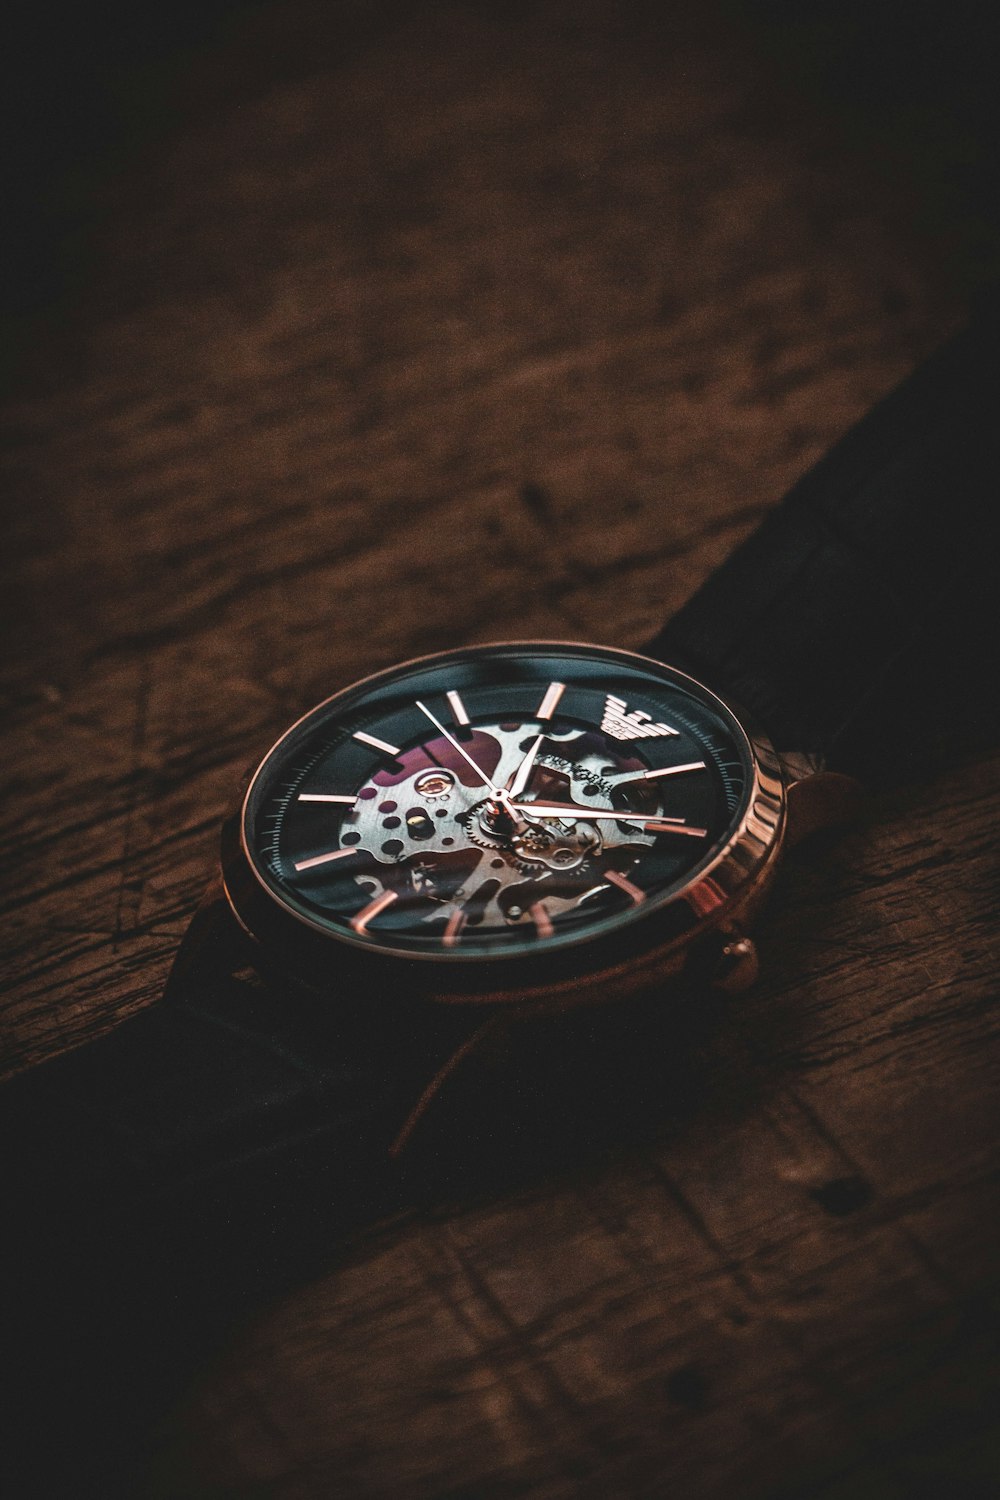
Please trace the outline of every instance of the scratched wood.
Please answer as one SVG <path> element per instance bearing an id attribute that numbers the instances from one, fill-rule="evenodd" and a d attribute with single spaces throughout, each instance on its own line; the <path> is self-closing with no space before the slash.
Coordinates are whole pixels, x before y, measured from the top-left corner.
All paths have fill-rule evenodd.
<path id="1" fill-rule="evenodd" d="M 534 7 L 260 5 L 117 77 L 119 131 L 67 156 L 52 182 L 72 275 L 16 320 L 19 350 L 5 408 L 9 571 L 3 593 L 7 847 L 5 1066 L 26 1067 L 94 1035 L 156 997 L 214 857 L 217 830 L 245 766 L 306 706 L 368 671 L 426 650 L 522 635 L 640 645 L 829 444 L 959 321 L 996 259 L 997 229 L 983 201 L 884 127 L 895 119 L 808 88 L 738 12 L 546 3 Z M 594 1142 L 585 1115 L 600 1068 L 580 1082 L 579 1150 L 546 1169 L 378 1232 L 240 1332 L 165 1420 L 139 1492 L 162 1497 L 727 1497 L 988 1495 L 1000 1479 L 995 1421 L 997 1216 L 995 934 L 997 758 L 987 756 L 885 797 L 844 837 L 801 852 L 787 867 L 760 936 L 764 977 L 750 993 L 707 1020 L 684 1055 L 636 1060 L 643 1087 L 658 1098 L 626 1140 Z"/>

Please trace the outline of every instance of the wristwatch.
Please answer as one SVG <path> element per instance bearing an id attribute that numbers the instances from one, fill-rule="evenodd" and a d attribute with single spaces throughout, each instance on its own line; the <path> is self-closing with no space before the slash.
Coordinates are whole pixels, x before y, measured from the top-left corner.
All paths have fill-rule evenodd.
<path id="1" fill-rule="evenodd" d="M 223 834 L 221 868 L 181 947 L 163 1000 L 95 1042 L 15 1080 L 0 1093 L 8 1142 L 3 1193 L 24 1233 L 5 1259 L 8 1341 L 45 1387 L 65 1362 L 65 1328 L 93 1363 L 93 1328 L 101 1328 L 101 1382 L 115 1364 L 118 1395 L 139 1370 L 168 1365 L 169 1324 L 224 1320 L 260 1290 L 360 1226 L 403 1207 L 419 1167 L 421 1129 L 436 1112 L 458 1136 L 462 1122 L 447 1115 L 451 1083 L 477 1065 L 502 1066 L 506 1038 L 587 1007 L 627 1009 L 637 995 L 664 1006 L 696 1004 L 707 987 L 736 990 L 756 975 L 752 928 L 784 853 L 800 835 L 849 815 L 861 791 L 935 771 L 996 732 L 996 701 L 988 534 L 1000 464 L 994 324 L 960 334 L 849 433 L 640 653 L 577 643 L 517 642 L 448 651 L 391 668 L 339 692 L 298 720 L 262 758 Z"/>

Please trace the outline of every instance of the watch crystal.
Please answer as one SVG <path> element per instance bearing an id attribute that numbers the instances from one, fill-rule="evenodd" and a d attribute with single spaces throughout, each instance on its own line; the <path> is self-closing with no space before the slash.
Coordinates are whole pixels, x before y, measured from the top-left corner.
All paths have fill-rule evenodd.
<path id="1" fill-rule="evenodd" d="M 253 779 L 244 810 L 244 843 L 256 875 L 275 899 L 305 921 L 351 943 L 415 957 L 496 957 L 582 941 L 630 922 L 673 897 L 720 852 L 744 810 L 750 774 L 749 745 L 734 716 L 715 696 L 677 671 L 626 653 L 581 646 L 513 645 L 456 652 L 408 664 L 344 691 L 306 716 L 277 744 Z"/>

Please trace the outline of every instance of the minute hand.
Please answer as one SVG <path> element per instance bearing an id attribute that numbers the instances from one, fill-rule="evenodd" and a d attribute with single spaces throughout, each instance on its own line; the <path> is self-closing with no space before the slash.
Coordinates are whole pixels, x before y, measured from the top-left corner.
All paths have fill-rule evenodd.
<path id="1" fill-rule="evenodd" d="M 687 827 L 683 819 L 666 817 L 662 815 L 650 817 L 639 813 L 610 809 L 583 807 L 574 804 L 536 803 L 511 803 L 511 811 L 523 816 L 598 819 L 633 822 L 643 826 L 704 837 L 707 833 L 707 829 Z"/>

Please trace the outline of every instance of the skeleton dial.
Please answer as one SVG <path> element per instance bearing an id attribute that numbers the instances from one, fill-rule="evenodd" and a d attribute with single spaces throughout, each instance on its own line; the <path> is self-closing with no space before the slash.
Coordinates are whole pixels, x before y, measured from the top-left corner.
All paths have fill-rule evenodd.
<path id="1" fill-rule="evenodd" d="M 243 844 L 259 879 L 275 899 L 304 921 L 352 944 L 440 961 L 521 954 L 533 946 L 584 942 L 678 894 L 718 852 L 743 811 L 749 769 L 747 740 L 729 710 L 697 683 L 655 662 L 602 648 L 520 644 L 456 652 L 411 663 L 346 690 L 304 717 L 272 750 L 252 781 L 243 812 Z"/>

